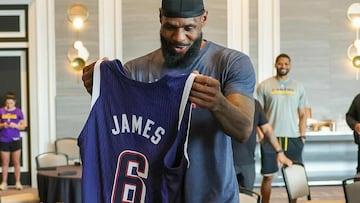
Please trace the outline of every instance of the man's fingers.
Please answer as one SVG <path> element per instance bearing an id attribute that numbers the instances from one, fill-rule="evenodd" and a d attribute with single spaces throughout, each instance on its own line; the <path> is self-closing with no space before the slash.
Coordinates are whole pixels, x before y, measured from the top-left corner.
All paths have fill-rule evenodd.
<path id="1" fill-rule="evenodd" d="M 200 71 L 195 70 L 191 73 L 193 73 L 197 75 L 201 74 L 198 72 Z"/>

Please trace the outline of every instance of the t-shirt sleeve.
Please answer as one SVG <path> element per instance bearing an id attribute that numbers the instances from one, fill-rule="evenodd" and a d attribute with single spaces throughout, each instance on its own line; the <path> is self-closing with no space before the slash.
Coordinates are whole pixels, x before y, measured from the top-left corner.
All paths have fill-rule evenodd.
<path id="1" fill-rule="evenodd" d="M 247 55 L 243 54 L 234 59 L 233 61 L 229 61 L 229 63 L 231 63 L 224 76 L 225 77 L 227 78 L 225 82 L 224 90 L 223 90 L 225 95 L 227 95 L 235 93 L 239 93 L 247 96 L 251 98 L 253 98 L 254 91 L 255 85 L 255 72 L 252 64 L 249 57 Z"/>
<path id="2" fill-rule="evenodd" d="M 19 109 L 18 112 L 19 121 L 22 120 L 24 120 L 24 116 L 22 111 Z"/>

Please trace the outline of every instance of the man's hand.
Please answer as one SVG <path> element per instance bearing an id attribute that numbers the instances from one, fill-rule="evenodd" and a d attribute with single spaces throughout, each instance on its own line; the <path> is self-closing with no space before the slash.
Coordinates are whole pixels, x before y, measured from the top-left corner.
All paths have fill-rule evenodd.
<path id="1" fill-rule="evenodd" d="M 254 103 L 253 99 L 244 95 L 237 93 L 230 94 L 226 96 L 223 95 L 219 81 L 211 77 L 203 75 L 197 75 L 195 79 L 190 93 L 189 100 L 193 103 L 198 107 L 206 109 L 210 111 L 215 119 L 221 124 L 223 128 L 225 133 L 241 142 L 246 141 L 249 137 L 251 133 L 253 124 L 254 110 Z M 194 71 L 195 74 L 199 72 Z"/>
<path id="2" fill-rule="evenodd" d="M 95 66 L 96 61 L 88 65 L 83 68 L 83 72 L 82 79 L 84 86 L 89 94 L 92 94 L 93 78 L 94 64 Z M 108 60 L 108 57 L 105 57 L 101 59 L 104 60 Z"/>
<path id="3" fill-rule="evenodd" d="M 220 88 L 220 84 L 218 80 L 215 79 L 208 76 L 201 75 L 197 75 L 195 78 L 194 83 L 193 83 L 190 95 L 189 100 L 194 103 L 198 106 L 202 108 L 209 109 L 210 111 L 214 111 L 218 110 L 218 107 L 219 101 L 226 101 L 226 99 L 221 92 Z"/>
<path id="4" fill-rule="evenodd" d="M 278 164 L 279 165 L 281 164 L 279 163 L 286 165 L 286 166 L 290 166 L 294 163 L 283 153 L 285 152 L 279 152 L 281 153 L 277 153 L 277 157 L 276 157 Z"/>

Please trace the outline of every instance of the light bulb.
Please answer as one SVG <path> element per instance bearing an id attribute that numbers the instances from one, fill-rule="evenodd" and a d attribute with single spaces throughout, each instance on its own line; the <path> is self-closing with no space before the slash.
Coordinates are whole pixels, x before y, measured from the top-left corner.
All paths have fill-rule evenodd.
<path id="1" fill-rule="evenodd" d="M 352 22 L 354 26 L 358 28 L 360 24 L 359 20 L 360 18 L 360 3 L 354 3 L 350 5 L 347 11 L 347 15 L 348 19 Z"/>
<path id="2" fill-rule="evenodd" d="M 67 15 L 69 20 L 73 25 L 74 28 L 78 30 L 83 28 L 84 23 L 88 18 L 89 15 L 87 7 L 84 5 L 79 3 L 75 3 L 70 7 L 68 8 Z"/>
<path id="3" fill-rule="evenodd" d="M 83 47 L 85 46 L 83 45 L 82 41 L 78 41 L 80 40 L 76 41 L 75 41 L 73 45 L 75 49 L 79 50 Z"/>
<path id="4" fill-rule="evenodd" d="M 82 29 L 82 28 L 84 24 L 84 22 L 82 18 L 78 17 L 73 20 L 73 24 L 74 28 L 78 30 Z"/>

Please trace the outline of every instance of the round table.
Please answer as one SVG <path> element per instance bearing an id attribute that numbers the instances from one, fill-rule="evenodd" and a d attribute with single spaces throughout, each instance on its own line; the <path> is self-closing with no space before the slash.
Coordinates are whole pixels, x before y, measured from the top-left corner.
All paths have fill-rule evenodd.
<path id="1" fill-rule="evenodd" d="M 66 203 L 81 203 L 81 186 L 82 166 L 72 165 L 65 166 L 60 166 L 41 170 L 43 169 L 38 170 L 37 177 L 38 189 L 40 200 L 40 202 L 49 203 L 61 202 Z"/>

